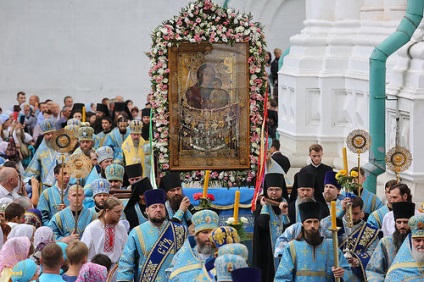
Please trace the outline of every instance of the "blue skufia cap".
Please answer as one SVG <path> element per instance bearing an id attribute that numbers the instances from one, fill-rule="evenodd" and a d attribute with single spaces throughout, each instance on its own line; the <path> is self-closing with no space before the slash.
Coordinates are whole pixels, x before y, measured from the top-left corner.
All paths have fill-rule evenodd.
<path id="1" fill-rule="evenodd" d="M 106 179 L 102 178 L 100 178 L 95 180 L 90 184 L 93 192 L 93 197 L 97 195 L 98 194 L 109 194 L 110 187 L 110 183 Z"/>
<path id="2" fill-rule="evenodd" d="M 232 271 L 232 281 L 235 282 L 260 282 L 261 280 L 261 271 L 259 268 L 255 267 L 246 267 L 242 268 L 239 268 Z"/>
<path id="3" fill-rule="evenodd" d="M 110 164 L 110 165 L 106 167 L 105 172 L 106 178 L 109 182 L 110 181 L 114 180 L 123 181 L 124 173 L 124 168 L 122 165 L 116 164 Z"/>
<path id="4" fill-rule="evenodd" d="M 240 243 L 234 243 L 230 244 L 227 244 L 219 248 L 218 252 L 218 256 L 224 255 L 227 254 L 231 254 L 240 256 L 246 260 L 248 259 L 248 250 L 246 246 Z"/>
<path id="5" fill-rule="evenodd" d="M 26 259 L 17 263 L 13 268 L 11 275 L 11 280 L 14 282 L 25 282 L 30 281 L 33 276 L 34 276 L 38 269 L 38 267 L 34 261 L 30 259 Z"/>
<path id="6" fill-rule="evenodd" d="M 44 120 L 40 123 L 40 127 L 43 133 L 47 133 L 51 132 L 56 131 L 56 129 L 54 123 L 51 119 L 47 119 L 49 120 Z"/>
<path id="7" fill-rule="evenodd" d="M 337 187 L 337 189 L 341 189 L 341 186 L 336 179 L 336 172 L 332 171 L 328 171 L 325 173 L 324 184 L 324 185 L 331 184 L 329 185 L 333 185 Z"/>
<path id="8" fill-rule="evenodd" d="M 245 259 L 240 256 L 236 255 L 228 254 L 224 254 L 226 255 L 219 256 L 215 259 L 215 263 L 214 263 L 216 271 L 217 279 L 217 281 L 232 281 L 232 277 L 231 274 L 233 270 L 240 268 L 246 267 L 248 266 Z"/>
<path id="9" fill-rule="evenodd" d="M 114 157 L 114 152 L 112 148 L 108 146 L 103 146 L 101 147 L 100 147 L 95 151 L 98 157 L 98 162 L 100 163 L 105 160 L 108 159 L 113 159 Z"/>
<path id="10" fill-rule="evenodd" d="M 160 189 L 152 189 L 154 190 L 149 190 L 144 193 L 145 200 L 146 204 L 146 207 L 148 207 L 154 204 L 165 204 L 166 200 L 166 195 L 164 190 Z"/>

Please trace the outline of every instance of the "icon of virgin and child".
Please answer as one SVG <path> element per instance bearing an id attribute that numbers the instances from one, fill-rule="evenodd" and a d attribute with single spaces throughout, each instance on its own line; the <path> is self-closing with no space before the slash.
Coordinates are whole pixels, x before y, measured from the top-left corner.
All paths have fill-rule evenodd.
<path id="1" fill-rule="evenodd" d="M 208 109 L 221 108 L 227 106 L 229 102 L 229 96 L 228 92 L 221 88 L 222 86 L 222 80 L 216 76 L 216 72 L 213 66 L 208 64 L 202 64 L 197 71 L 197 83 L 187 89 L 186 94 L 186 101 L 189 106 L 199 109 Z"/>

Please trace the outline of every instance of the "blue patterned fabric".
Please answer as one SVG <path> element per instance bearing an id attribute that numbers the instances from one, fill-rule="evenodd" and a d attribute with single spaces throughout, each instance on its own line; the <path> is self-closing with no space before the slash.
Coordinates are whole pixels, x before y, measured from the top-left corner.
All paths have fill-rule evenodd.
<path id="1" fill-rule="evenodd" d="M 370 214 L 380 208 L 383 207 L 383 203 L 381 201 L 376 195 L 364 188 L 362 191 L 361 197 L 364 203 L 363 212 L 369 214 Z M 344 191 L 340 192 L 344 195 L 346 195 L 346 192 Z"/>
<path id="2" fill-rule="evenodd" d="M 55 236 L 55 240 L 58 241 L 64 237 L 71 235 L 75 228 L 75 218 L 72 212 L 69 207 L 68 207 L 54 215 L 48 225 L 52 229 Z M 84 231 L 86 226 L 92 221 L 97 218 L 97 214 L 93 212 L 86 208 L 83 208 L 80 213 L 78 219 L 78 223 L 76 233 L 82 237 Z"/>
<path id="3" fill-rule="evenodd" d="M 164 230 L 168 227 L 168 224 L 179 225 L 171 222 L 165 221 L 160 228 L 153 226 L 150 222 L 146 222 L 134 228 L 130 233 L 119 262 L 117 281 L 140 281 L 140 275 L 148 256 Z M 169 267 L 174 256 L 180 247 L 178 248 L 173 248 L 168 256 L 164 259 L 155 281 L 159 282 L 168 281 L 167 279 L 165 270 Z M 187 238 L 185 233 L 183 234 L 175 234 L 176 237 L 183 241 Z"/>
<path id="4" fill-rule="evenodd" d="M 60 154 L 52 149 L 47 141 L 43 139 L 35 154 L 27 168 L 24 174 L 24 178 L 29 178 L 33 176 L 38 177 L 40 175 L 44 190 L 45 189 L 54 185 L 56 181 L 54 174 L 54 168 L 57 164 L 61 162 Z"/>
<path id="5" fill-rule="evenodd" d="M 179 210 L 175 212 L 173 211 L 171 205 L 170 207 L 169 201 L 165 201 L 167 202 L 165 204 L 169 219 L 175 218 L 179 220 L 181 224 L 182 224 L 187 227 L 188 227 L 188 225 L 187 221 L 191 221 L 192 215 L 190 211 L 183 212 L 182 210 Z"/>
<path id="6" fill-rule="evenodd" d="M 424 263 L 420 263 L 416 262 L 412 256 L 411 252 L 412 244 L 411 239 L 411 235 L 409 235 L 404 241 L 387 273 L 385 281 L 390 282 L 396 282 L 403 281 L 414 282 L 423 281 L 423 277 Z"/>
<path id="7" fill-rule="evenodd" d="M 366 268 L 366 274 L 368 282 L 383 282 L 385 278 L 387 272 L 392 264 L 395 257 L 397 253 L 396 247 L 394 244 L 392 234 L 381 239 L 373 253 L 371 258 Z"/>
<path id="8" fill-rule="evenodd" d="M 283 281 L 303 281 L 308 282 L 312 281 L 316 282 L 327 281 L 334 281 L 333 279 L 332 266 L 334 266 L 333 244 L 331 239 L 324 239 L 320 246 L 314 247 L 306 243 L 304 240 L 300 241 L 295 240 L 290 242 L 283 251 L 280 263 L 279 264 L 274 281 L 278 282 Z M 341 250 L 338 251 L 339 264 L 344 270 L 343 281 L 350 281 L 352 274 L 350 270 L 350 266 L 346 260 Z"/>
<path id="9" fill-rule="evenodd" d="M 380 229 L 382 228 L 382 224 L 384 216 L 390 211 L 387 205 L 384 205 L 384 206 L 373 212 L 372 212 L 368 218 L 367 222 L 375 226 Z"/>
<path id="10" fill-rule="evenodd" d="M 208 274 L 205 265 L 205 260 L 201 259 L 196 249 L 196 242 L 194 236 L 189 236 L 185 242 L 182 248 L 177 252 L 172 261 L 173 266 L 170 270 L 170 281 L 175 282 L 198 281 L 213 281 Z"/>
<path id="11" fill-rule="evenodd" d="M 47 226 L 52 217 L 58 212 L 58 208 L 61 203 L 61 194 L 58 187 L 55 185 L 45 190 L 41 193 L 37 207 L 42 213 L 42 219 L 43 225 Z M 65 189 L 63 197 L 65 206 L 69 206 L 69 201 L 67 197 L 68 193 L 68 189 Z"/>
<path id="12" fill-rule="evenodd" d="M 116 127 L 108 134 L 107 135 L 104 142 L 103 146 L 108 146 L 112 148 L 114 152 L 114 161 L 120 164 L 123 164 L 123 155 L 121 147 L 123 143 L 128 136 L 130 136 L 130 130 L 128 127 L 124 135 L 122 135 L 117 127 Z"/>

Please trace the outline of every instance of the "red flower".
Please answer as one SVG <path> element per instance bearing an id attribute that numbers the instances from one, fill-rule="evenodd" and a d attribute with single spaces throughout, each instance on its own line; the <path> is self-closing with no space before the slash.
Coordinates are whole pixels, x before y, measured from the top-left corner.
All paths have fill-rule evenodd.
<path id="1" fill-rule="evenodd" d="M 212 194 L 207 194 L 207 198 L 211 201 L 214 201 L 215 199 L 214 195 Z"/>
<path id="2" fill-rule="evenodd" d="M 202 194 L 203 193 L 199 192 L 194 194 L 193 195 L 194 200 L 200 200 L 201 196 L 202 198 Z"/>

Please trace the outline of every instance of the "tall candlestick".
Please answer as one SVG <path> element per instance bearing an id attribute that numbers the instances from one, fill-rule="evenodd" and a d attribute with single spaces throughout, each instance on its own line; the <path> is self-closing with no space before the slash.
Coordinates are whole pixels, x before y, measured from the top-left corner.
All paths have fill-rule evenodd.
<path id="1" fill-rule="evenodd" d="M 344 147 L 342 148 L 343 162 L 343 168 L 347 173 L 348 171 L 348 167 L 347 152 L 346 147 Z"/>
<path id="2" fill-rule="evenodd" d="M 240 192 L 238 189 L 235 193 L 234 207 L 234 211 L 233 215 L 234 219 L 234 224 L 238 224 L 239 205 L 240 199 Z"/>
<path id="3" fill-rule="evenodd" d="M 85 106 L 83 106 L 82 109 L 82 122 L 86 122 L 86 115 Z"/>
<path id="4" fill-rule="evenodd" d="M 336 221 L 336 203 L 335 201 L 331 201 L 331 221 L 332 225 L 331 228 L 335 230 L 337 228 Z"/>
<path id="5" fill-rule="evenodd" d="M 206 170 L 204 181 L 203 191 L 202 196 L 203 198 L 207 198 L 207 193 L 209 181 L 210 174 L 210 170 Z"/>

